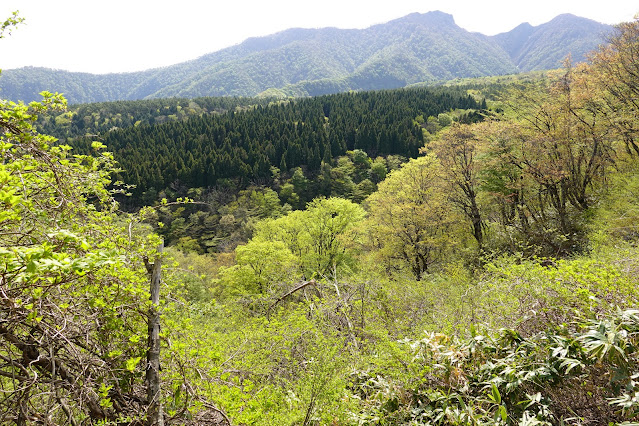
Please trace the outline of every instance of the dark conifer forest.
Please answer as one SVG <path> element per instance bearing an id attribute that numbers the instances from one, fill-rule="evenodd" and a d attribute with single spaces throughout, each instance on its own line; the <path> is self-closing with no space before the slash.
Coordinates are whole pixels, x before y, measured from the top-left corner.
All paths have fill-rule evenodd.
<path id="1" fill-rule="evenodd" d="M 395 155 L 413 159 L 424 144 L 421 124 L 414 120 L 418 117 L 436 117 L 441 113 L 457 109 L 478 109 L 480 104 L 474 98 L 460 90 L 409 89 L 405 90 L 341 94 L 287 101 L 273 102 L 267 105 L 258 104 L 242 111 L 227 107 L 224 113 L 189 118 L 157 125 L 150 124 L 135 126 L 122 122 L 121 127 L 130 126 L 104 133 L 103 142 L 114 154 L 122 169 L 121 178 L 125 182 L 136 186 L 131 191 L 137 198 L 151 188 L 161 190 L 175 183 L 191 188 L 215 186 L 221 179 L 230 179 L 245 187 L 252 182 L 270 183 L 272 176 L 271 167 L 278 167 L 282 174 L 301 166 L 310 175 L 318 175 L 322 162 L 330 165 L 335 157 L 344 156 L 347 151 L 362 150 L 371 157 Z M 81 131 L 76 123 L 82 122 L 84 110 L 78 110 L 71 123 L 73 131 Z M 76 136 L 73 145 L 84 152 L 92 139 L 79 140 Z M 153 107 L 152 102 L 145 101 L 142 108 Z M 168 110 L 169 115 L 178 111 L 174 107 Z M 145 120 L 143 113 L 132 117 Z M 317 195 L 333 195 L 319 191 Z"/>

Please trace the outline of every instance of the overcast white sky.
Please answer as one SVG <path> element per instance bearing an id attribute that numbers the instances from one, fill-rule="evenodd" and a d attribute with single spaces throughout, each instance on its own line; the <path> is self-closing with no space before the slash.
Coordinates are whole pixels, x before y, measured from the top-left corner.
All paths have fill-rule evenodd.
<path id="1" fill-rule="evenodd" d="M 11 36 L 0 40 L 0 70 L 32 65 L 76 71 L 99 73 L 135 71 L 182 62 L 239 43 L 250 37 L 267 35 L 292 27 L 315 28 L 327 27 L 350 28 L 363 28 L 404 16 L 410 13 L 439 10 L 452 14 L 460 27 L 490 35 L 508 31 L 523 22 L 539 25 L 562 13 L 569 13 L 610 24 L 631 20 L 639 10 L 639 2 L 632 0 L 587 1 L 583 0 L 528 0 L 524 2 L 510 0 L 332 0 L 159 0 L 0 0 L 0 22 L 18 9 L 27 23 L 15 30 Z"/>

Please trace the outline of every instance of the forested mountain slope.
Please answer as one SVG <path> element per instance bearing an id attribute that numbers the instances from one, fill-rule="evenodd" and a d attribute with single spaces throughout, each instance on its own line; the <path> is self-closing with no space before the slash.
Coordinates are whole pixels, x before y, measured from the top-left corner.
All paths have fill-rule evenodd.
<path id="1" fill-rule="evenodd" d="M 527 23 L 522 24 L 509 32 L 494 36 L 494 40 L 506 50 L 515 65 L 522 71 L 553 69 L 559 67 L 569 51 L 573 62 L 585 62 L 587 53 L 599 44 L 605 41 L 606 34 L 610 34 L 610 27 L 591 20 L 585 19 L 569 14 L 562 14 L 547 23 L 534 27 Z"/>
<path id="2" fill-rule="evenodd" d="M 507 74 L 525 70 L 556 68 L 561 60 L 570 52 L 576 61 L 582 59 L 585 51 L 595 48 L 602 40 L 601 35 L 610 31 L 611 27 L 573 16 L 563 15 L 539 27 L 521 26 L 508 33 L 492 37 L 469 32 L 456 25 L 452 16 L 441 12 L 431 12 L 423 14 L 415 13 L 402 18 L 361 30 L 328 28 L 318 29 L 290 29 L 269 36 L 249 39 L 238 45 L 205 55 L 197 59 L 167 67 L 132 73 L 97 75 L 31 67 L 4 71 L 0 78 L 0 93 L 7 99 L 30 101 L 38 98 L 38 93 L 43 90 L 63 92 L 71 103 L 79 103 L 166 97 L 231 96 L 255 96 L 261 93 L 298 96 L 327 94 L 350 90 L 369 90 L 395 88 L 421 82 L 433 82 L 456 78 Z"/>
<path id="3" fill-rule="evenodd" d="M 214 186 L 221 179 L 237 179 L 247 184 L 251 181 L 268 181 L 272 176 L 271 167 L 277 167 L 284 173 L 299 167 L 318 174 L 322 162 L 329 165 L 334 157 L 345 155 L 347 150 L 358 149 L 373 157 L 380 155 L 399 155 L 405 157 L 415 157 L 424 143 L 422 127 L 427 119 L 452 110 L 478 109 L 480 104 L 460 88 L 440 88 L 436 89 L 413 89 L 328 95 L 238 109 L 233 102 L 223 105 L 226 98 L 205 100 L 183 101 L 186 105 L 227 107 L 226 112 L 157 124 L 142 124 L 105 132 L 99 137 L 114 154 L 123 169 L 122 180 L 137 187 L 132 191 L 138 196 L 152 188 L 160 190 L 176 182 L 191 188 Z M 81 110 L 70 118 L 67 133 L 57 133 L 78 150 L 87 153 L 96 135 L 85 136 L 78 127 L 97 117 Z M 129 106 L 138 106 L 138 115 L 113 113 L 111 121 L 124 118 L 130 122 L 139 118 L 144 106 L 161 105 L 162 101 L 139 101 Z M 60 117 L 42 122 L 42 128 L 50 128 L 61 121 Z M 167 106 L 174 115 L 191 107 Z M 330 182 L 325 182 L 326 187 L 319 192 L 331 196 Z M 126 112 L 124 103 L 119 109 Z"/>

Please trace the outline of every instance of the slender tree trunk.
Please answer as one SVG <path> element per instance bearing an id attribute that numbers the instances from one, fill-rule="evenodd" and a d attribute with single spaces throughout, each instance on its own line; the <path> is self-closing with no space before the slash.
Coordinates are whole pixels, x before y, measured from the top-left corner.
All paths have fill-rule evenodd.
<path id="1" fill-rule="evenodd" d="M 478 244 L 479 251 L 481 252 L 483 249 L 483 224 L 481 214 L 478 207 L 476 200 L 476 196 L 473 191 L 470 198 L 470 218 L 472 222 L 473 230 L 473 234 Z"/>
<path id="2" fill-rule="evenodd" d="M 148 342 L 147 365 L 146 373 L 148 408 L 148 426 L 164 426 L 159 370 L 160 370 L 160 344 L 159 333 L 160 329 L 159 296 L 161 277 L 161 256 L 163 249 L 163 242 L 158 249 L 158 254 L 151 268 L 150 290 L 151 294 L 151 305 L 148 316 Z"/>

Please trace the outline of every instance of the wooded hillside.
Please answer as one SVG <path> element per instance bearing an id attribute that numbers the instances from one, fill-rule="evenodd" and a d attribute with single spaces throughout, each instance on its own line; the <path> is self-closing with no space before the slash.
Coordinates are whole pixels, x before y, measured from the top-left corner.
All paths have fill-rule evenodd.
<path id="1" fill-rule="evenodd" d="M 96 75 L 41 68 L 25 68 L 5 71 L 0 78 L 1 95 L 8 99 L 29 101 L 38 99 L 38 93 L 43 90 L 63 92 L 71 103 L 80 103 L 174 97 L 231 96 L 313 96 L 357 90 L 393 89 L 419 83 L 431 84 L 456 78 L 511 74 L 524 71 L 558 68 L 565 57 L 571 55 L 575 62 L 585 61 L 585 54 L 604 41 L 612 27 L 571 15 L 561 15 L 538 27 L 519 27 L 510 32 L 490 37 L 464 30 L 457 25 L 452 16 L 442 12 L 435 11 L 423 14 L 416 13 L 362 30 L 328 28 L 318 29 L 293 28 L 265 37 L 251 38 L 240 44 L 176 65 L 134 73 Z"/>
<path id="2" fill-rule="evenodd" d="M 301 166 L 308 172 L 318 175 L 322 163 L 331 164 L 334 157 L 345 155 L 347 150 L 360 149 L 372 157 L 392 155 L 415 157 L 424 142 L 418 117 L 436 117 L 441 113 L 456 109 L 478 109 L 480 103 L 458 90 L 430 90 L 422 89 L 388 92 L 370 92 L 355 94 L 344 94 L 281 102 L 244 111 L 230 110 L 224 114 L 212 117 L 205 116 L 153 126 L 137 126 L 105 133 L 104 142 L 114 154 L 123 170 L 122 180 L 137 187 L 131 191 L 138 196 L 151 188 L 162 189 L 177 181 L 182 185 L 192 188 L 214 186 L 222 179 L 241 180 L 240 186 L 247 186 L 250 181 L 268 183 L 272 178 L 271 167 L 278 167 L 282 174 Z M 90 143 L 76 140 L 74 146 Z"/>

